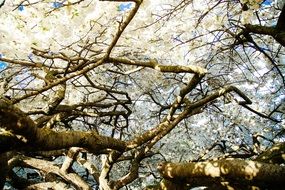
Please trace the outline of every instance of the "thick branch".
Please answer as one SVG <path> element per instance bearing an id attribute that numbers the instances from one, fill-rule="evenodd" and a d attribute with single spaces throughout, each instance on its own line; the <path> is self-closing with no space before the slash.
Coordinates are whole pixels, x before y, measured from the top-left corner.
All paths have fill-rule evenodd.
<path id="1" fill-rule="evenodd" d="M 256 25 L 247 24 L 245 26 L 248 32 L 252 32 L 252 33 L 264 35 L 269 35 L 271 36 L 283 46 L 285 46 L 285 31 L 277 28 L 264 26 Z"/>
<path id="2" fill-rule="evenodd" d="M 269 164 L 253 161 L 247 161 L 235 159 L 230 160 L 223 160 L 203 162 L 193 163 L 178 164 L 172 163 L 163 163 L 159 164 L 158 169 L 163 177 L 172 181 L 178 181 L 191 184 L 198 179 L 204 179 L 200 181 L 204 183 L 198 185 L 208 185 L 214 182 L 213 180 L 226 181 L 242 183 L 250 185 L 256 185 L 262 187 L 280 187 L 285 185 L 285 167 L 277 165 Z"/>
<path id="3" fill-rule="evenodd" d="M 122 58 L 115 58 L 111 57 L 106 60 L 106 62 L 108 62 L 118 64 L 123 64 L 130 65 L 141 66 L 150 68 L 155 69 L 161 72 L 170 73 L 195 73 L 200 75 L 203 76 L 207 73 L 207 70 L 201 67 L 192 65 L 192 66 L 173 65 L 165 65 L 159 64 L 156 60 L 144 61 L 136 61 L 128 59 Z"/>
<path id="4" fill-rule="evenodd" d="M 267 150 L 265 151 L 261 154 L 254 160 L 262 162 L 271 163 L 280 164 L 285 163 L 285 144 L 284 142 L 282 143 L 278 143 L 273 146 Z"/>
<path id="5" fill-rule="evenodd" d="M 25 189 L 26 190 L 44 189 L 55 189 L 68 190 L 70 189 L 67 184 L 57 181 L 53 182 L 47 182 L 39 183 L 27 186 Z"/>
<path id="6" fill-rule="evenodd" d="M 109 148 L 114 150 L 123 151 L 126 147 L 125 142 L 109 137 L 99 135 L 95 132 L 70 131 L 66 132 L 56 132 L 52 130 L 43 128 L 44 129 L 37 128 L 35 124 L 32 119 L 19 109 L 12 105 L 10 101 L 4 99 L 0 99 L 0 115 L 2 116 L 0 122 L 1 126 L 12 132 L 13 134 L 22 136 L 26 140 L 26 144 L 30 148 L 34 150 L 53 150 L 67 148 L 76 146 L 77 147 L 82 147 L 86 148 L 91 152 L 95 153 L 101 150 Z"/>
<path id="7" fill-rule="evenodd" d="M 28 167 L 37 169 L 41 171 L 45 174 L 53 173 L 59 176 L 63 179 L 69 183 L 74 185 L 75 186 L 79 189 L 83 189 L 88 190 L 92 188 L 83 180 L 77 174 L 73 173 L 66 173 L 61 171 L 61 169 L 52 162 L 38 159 L 27 157 L 21 156 L 20 155 L 18 164 L 24 167 Z"/>

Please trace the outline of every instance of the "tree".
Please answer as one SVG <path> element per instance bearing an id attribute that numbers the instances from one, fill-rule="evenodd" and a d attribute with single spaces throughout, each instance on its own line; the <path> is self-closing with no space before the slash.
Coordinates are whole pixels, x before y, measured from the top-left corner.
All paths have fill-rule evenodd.
<path id="1" fill-rule="evenodd" d="M 250 0 L 230 1 L 170 0 L 166 1 L 114 0 L 88 1 L 84 0 L 42 1 L 6 1 L 1 8 L 0 67 L 1 92 L 0 107 L 0 161 L 0 186 L 11 185 L 18 189 L 119 189 L 123 188 L 140 189 L 189 189 L 193 187 L 203 186 L 209 189 L 277 189 L 284 185 L 285 178 L 284 157 L 284 29 L 284 6 L 278 2 Z"/>

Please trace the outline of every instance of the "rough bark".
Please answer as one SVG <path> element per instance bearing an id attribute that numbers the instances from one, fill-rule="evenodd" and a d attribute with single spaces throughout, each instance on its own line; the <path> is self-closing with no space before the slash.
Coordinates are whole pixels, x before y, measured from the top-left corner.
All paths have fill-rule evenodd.
<path id="1" fill-rule="evenodd" d="M 70 131 L 58 132 L 54 131 L 50 129 L 42 128 L 38 128 L 32 119 L 19 109 L 14 106 L 10 101 L 2 98 L 0 101 L 0 113 L 1 117 L 0 120 L 1 126 L 15 135 L 19 136 L 28 148 L 35 151 L 38 150 L 54 150 L 72 147 L 83 147 L 87 149 L 91 152 L 95 153 L 108 148 L 116 150 L 121 151 L 125 150 L 126 146 L 124 142 L 113 138 L 99 135 L 95 132 Z M 0 150 L 2 152 L 15 148 L 15 147 L 6 146 L 4 150 Z M 20 150 L 25 145 L 16 147 Z"/>
<path id="2" fill-rule="evenodd" d="M 236 159 L 228 160 L 224 159 L 222 160 L 192 163 L 161 163 L 158 167 L 158 169 L 161 174 L 163 178 L 167 179 L 176 183 L 180 183 L 180 182 L 192 185 L 203 185 L 210 186 L 215 182 L 230 182 L 247 185 L 255 185 L 264 188 L 270 187 L 271 188 L 285 186 L 285 167 L 277 165 L 264 163 L 255 161 L 248 161 Z"/>
<path id="3" fill-rule="evenodd" d="M 264 152 L 259 155 L 255 160 L 258 161 L 262 162 L 271 163 L 280 164 L 285 163 L 285 142 L 281 143 L 278 143 L 273 146 Z"/>

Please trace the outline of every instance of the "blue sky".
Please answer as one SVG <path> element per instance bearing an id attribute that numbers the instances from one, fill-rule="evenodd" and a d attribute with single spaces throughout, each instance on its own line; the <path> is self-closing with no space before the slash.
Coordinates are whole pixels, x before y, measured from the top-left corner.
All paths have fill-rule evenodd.
<path id="1" fill-rule="evenodd" d="M 118 11 L 125 11 L 131 9 L 132 5 L 132 3 L 123 3 L 118 6 Z"/>
<path id="2" fill-rule="evenodd" d="M 7 67 L 7 63 L 0 61 L 0 71 L 1 71 Z M 1 59 L 3 55 L 0 53 L 0 57 Z"/>

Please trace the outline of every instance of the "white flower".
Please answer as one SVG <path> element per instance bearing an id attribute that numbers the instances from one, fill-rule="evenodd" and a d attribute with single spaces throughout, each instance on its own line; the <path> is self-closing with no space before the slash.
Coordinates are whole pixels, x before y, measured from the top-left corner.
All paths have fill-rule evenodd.
<path id="1" fill-rule="evenodd" d="M 253 11 L 251 10 L 246 10 L 248 11 L 243 11 L 241 15 L 241 23 L 244 24 L 249 24 L 253 16 Z"/>

